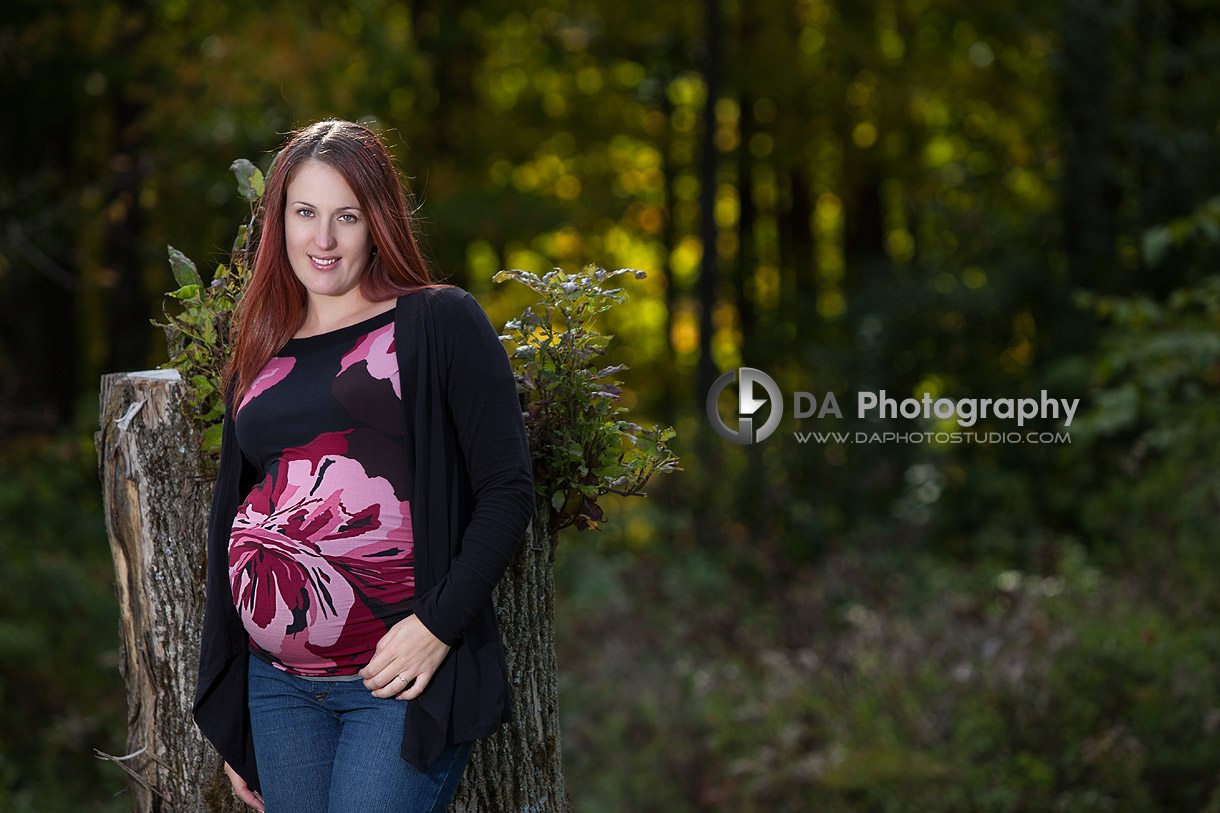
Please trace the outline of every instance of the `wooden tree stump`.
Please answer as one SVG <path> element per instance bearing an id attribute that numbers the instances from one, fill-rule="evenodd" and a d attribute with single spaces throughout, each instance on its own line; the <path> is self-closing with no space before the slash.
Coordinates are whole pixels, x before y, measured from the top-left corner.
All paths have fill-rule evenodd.
<path id="1" fill-rule="evenodd" d="M 116 591 L 120 610 L 121 670 L 128 691 L 128 754 L 113 757 L 131 776 L 132 809 L 140 811 L 237 811 L 250 810 L 233 796 L 221 761 L 195 726 L 191 713 L 196 681 L 206 585 L 206 530 L 214 473 L 204 470 L 198 435 L 181 412 L 183 386 L 175 370 L 104 375 L 100 395 L 101 424 L 96 439 L 107 529 L 114 563 Z"/>
<path id="2" fill-rule="evenodd" d="M 109 756 L 129 772 L 134 811 L 250 811 L 233 795 L 220 758 L 197 730 L 192 715 L 205 597 L 207 523 L 215 472 L 207 469 L 197 433 L 181 412 L 184 385 L 174 370 L 105 375 L 101 390 L 101 427 L 96 439 L 120 613 L 121 667 L 129 698 L 127 755 Z M 554 557 L 556 538 L 542 506 L 495 598 L 513 690 L 513 723 L 478 744 L 452 809 L 461 813 L 565 813 L 570 807 L 562 772 L 554 642 Z"/>

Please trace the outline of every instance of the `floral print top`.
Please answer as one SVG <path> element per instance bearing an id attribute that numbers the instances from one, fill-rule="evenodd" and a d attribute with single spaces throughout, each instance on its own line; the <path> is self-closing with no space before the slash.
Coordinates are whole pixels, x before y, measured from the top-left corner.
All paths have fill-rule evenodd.
<path id="1" fill-rule="evenodd" d="M 310 677 L 352 676 L 372 659 L 377 642 L 392 625 L 409 614 L 414 591 L 414 550 L 405 458 L 403 416 L 391 310 L 355 325 L 313 337 L 290 340 L 257 376 L 236 411 L 235 428 L 240 449 L 259 471 L 258 481 L 238 510 L 228 544 L 228 570 L 233 599 L 249 636 L 253 653 L 287 672 Z"/>

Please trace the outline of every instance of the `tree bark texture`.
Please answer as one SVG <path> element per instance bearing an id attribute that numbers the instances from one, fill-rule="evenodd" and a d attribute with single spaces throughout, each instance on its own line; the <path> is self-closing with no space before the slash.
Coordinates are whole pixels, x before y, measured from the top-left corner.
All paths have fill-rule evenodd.
<path id="1" fill-rule="evenodd" d="M 182 413 L 183 384 L 173 370 L 104 375 L 100 394 L 101 422 L 96 438 L 107 528 L 114 563 L 116 591 L 120 610 L 121 670 L 127 688 L 128 710 L 127 754 L 113 758 L 129 772 L 133 811 L 241 811 L 250 810 L 233 796 L 221 761 L 194 724 L 191 711 L 196 683 L 206 584 L 206 528 L 214 474 L 205 471 L 197 433 Z"/>
<path id="2" fill-rule="evenodd" d="M 199 449 L 199 436 L 181 412 L 185 386 L 173 370 L 104 375 L 101 390 L 101 428 L 96 438 L 120 615 L 121 669 L 128 693 L 128 754 L 112 757 L 130 773 L 133 811 L 249 811 L 232 793 L 220 759 L 196 728 L 191 713 L 197 675 L 206 586 L 206 530 L 214 477 Z M 561 764 L 554 634 L 554 559 L 556 536 L 549 523 L 549 506 L 541 505 L 495 598 L 512 688 L 513 720 L 496 735 L 478 742 L 452 809 L 461 813 L 548 813 L 570 809 Z"/>
<path id="3" fill-rule="evenodd" d="M 494 735 L 476 743 L 466 776 L 450 809 L 456 813 L 566 813 L 570 808 L 561 760 L 554 626 L 555 587 L 554 574 L 556 535 L 549 526 L 549 505 L 542 503 L 508 572 L 495 591 L 495 606 L 504 641 L 512 698 L 513 720 Z"/>

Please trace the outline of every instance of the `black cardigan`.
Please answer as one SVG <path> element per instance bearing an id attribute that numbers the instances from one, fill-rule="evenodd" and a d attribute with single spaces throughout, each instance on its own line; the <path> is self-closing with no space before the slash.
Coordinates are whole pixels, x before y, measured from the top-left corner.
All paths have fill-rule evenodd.
<path id="1" fill-rule="evenodd" d="M 415 542 L 415 614 L 432 633 L 453 648 L 420 697 L 409 702 L 402 746 L 402 757 L 423 770 L 446 745 L 486 736 L 510 719 L 507 670 L 491 598 L 493 588 L 505 572 L 533 514 L 535 501 L 527 439 L 511 367 L 493 326 L 472 295 L 454 286 L 423 289 L 400 297 L 395 308 L 395 342 L 405 420 L 409 493 Z M 225 417 L 219 470 L 209 519 L 207 596 L 194 715 L 197 725 L 221 755 L 255 789 L 259 788 L 247 703 L 246 676 L 249 640 L 234 605 L 227 572 L 229 534 L 239 505 L 254 484 L 256 473 L 238 447 L 229 411 Z"/>

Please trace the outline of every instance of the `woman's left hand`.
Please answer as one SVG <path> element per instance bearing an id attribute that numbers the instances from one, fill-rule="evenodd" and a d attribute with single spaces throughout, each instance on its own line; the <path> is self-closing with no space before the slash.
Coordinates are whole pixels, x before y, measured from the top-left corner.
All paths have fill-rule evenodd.
<path id="1" fill-rule="evenodd" d="M 375 655 L 368 665 L 358 673 L 375 697 L 412 700 L 422 693 L 450 650 L 449 646 L 433 635 L 415 615 L 410 615 L 390 628 L 377 644 Z"/>

